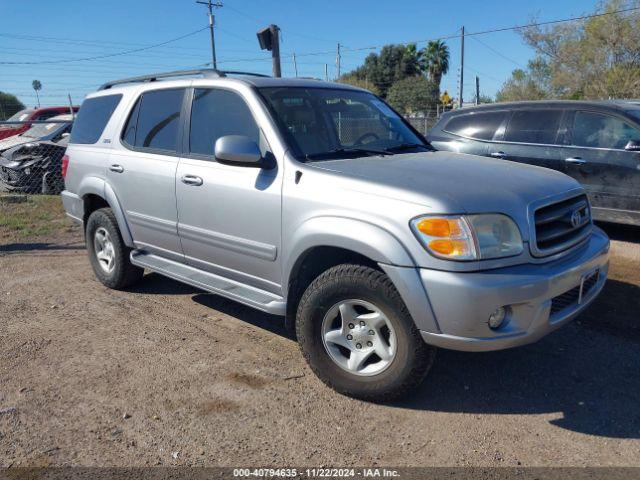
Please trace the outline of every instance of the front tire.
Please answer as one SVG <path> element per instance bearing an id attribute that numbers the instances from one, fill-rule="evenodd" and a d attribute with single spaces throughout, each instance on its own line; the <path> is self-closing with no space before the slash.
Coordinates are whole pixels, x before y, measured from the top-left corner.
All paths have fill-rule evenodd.
<path id="1" fill-rule="evenodd" d="M 125 245 L 119 230 L 116 218 L 110 208 L 103 208 L 92 212 L 87 221 L 85 239 L 90 261 L 95 274 L 99 281 L 104 285 L 110 288 L 119 290 L 124 289 L 134 284 L 142 278 L 144 270 L 132 264 L 129 257 L 131 250 Z"/>
<path id="2" fill-rule="evenodd" d="M 435 348 L 426 344 L 421 337 L 405 305 L 390 279 L 384 273 L 372 268 L 359 265 L 343 264 L 331 268 L 314 280 L 302 296 L 296 316 L 296 333 L 301 350 L 310 367 L 323 382 L 340 393 L 353 397 L 373 401 L 387 401 L 403 396 L 420 384 L 431 368 L 435 355 Z"/>

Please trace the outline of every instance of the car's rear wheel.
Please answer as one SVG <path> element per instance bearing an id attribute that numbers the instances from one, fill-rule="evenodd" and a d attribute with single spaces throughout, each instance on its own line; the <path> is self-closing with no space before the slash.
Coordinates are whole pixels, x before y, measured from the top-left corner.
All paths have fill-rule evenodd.
<path id="1" fill-rule="evenodd" d="M 86 230 L 86 244 L 91 264 L 95 274 L 99 281 L 109 288 L 116 289 L 123 289 L 134 284 L 143 276 L 144 270 L 132 264 L 129 257 L 131 250 L 125 245 L 119 230 L 115 216 L 110 208 L 103 208 L 92 212 L 87 221 Z"/>
<path id="2" fill-rule="evenodd" d="M 372 401 L 387 401 L 404 395 L 421 383 L 431 367 L 435 354 L 435 348 L 424 343 L 405 305 L 389 278 L 381 271 L 365 266 L 344 264 L 331 268 L 315 279 L 305 292 L 300 302 L 296 318 L 296 332 L 301 349 L 311 368 L 323 382 L 343 394 Z"/>

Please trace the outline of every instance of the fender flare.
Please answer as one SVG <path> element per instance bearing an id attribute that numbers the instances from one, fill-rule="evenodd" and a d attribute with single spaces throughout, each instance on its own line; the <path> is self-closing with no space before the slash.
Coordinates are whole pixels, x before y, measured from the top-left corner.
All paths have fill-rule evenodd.
<path id="1" fill-rule="evenodd" d="M 333 216 L 322 216 L 308 219 L 295 230 L 287 242 L 291 246 L 286 256 L 283 260 L 283 286 L 287 287 L 295 264 L 300 257 L 315 247 L 332 247 L 341 248 L 353 251 L 365 256 L 378 263 L 412 267 L 416 264 L 404 246 L 396 237 L 386 230 L 376 225 L 362 220 Z"/>
<path id="2" fill-rule="evenodd" d="M 409 252 L 399 239 L 390 232 L 377 225 L 362 220 L 341 217 L 323 216 L 307 220 L 290 236 L 288 243 L 292 248 L 287 257 L 283 259 L 283 291 L 286 298 L 293 270 L 299 259 L 314 247 L 335 247 L 350 250 L 365 256 L 378 263 L 394 284 L 407 307 L 417 327 L 422 330 L 433 332 L 440 331 L 427 294 L 413 259 Z"/>
<path id="3" fill-rule="evenodd" d="M 111 185 L 102 178 L 98 177 L 85 177 L 82 181 L 78 189 L 78 196 L 84 200 L 87 195 L 92 194 L 97 196 L 105 200 L 113 212 L 118 224 L 118 226 L 124 242 L 129 248 L 135 248 L 135 246 L 132 235 L 127 222 L 126 217 L 119 201 Z M 87 212 L 83 211 L 83 216 Z"/>

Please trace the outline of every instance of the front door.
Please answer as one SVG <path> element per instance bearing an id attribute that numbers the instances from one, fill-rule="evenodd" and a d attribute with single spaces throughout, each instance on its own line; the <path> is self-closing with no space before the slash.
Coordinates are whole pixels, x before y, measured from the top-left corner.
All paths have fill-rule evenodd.
<path id="1" fill-rule="evenodd" d="M 226 165 L 215 161 L 214 146 L 217 139 L 227 135 L 243 135 L 255 141 L 266 156 L 269 151 L 269 146 L 257 124 L 248 105 L 239 93 L 231 90 L 211 88 L 194 88 L 184 147 L 186 151 L 179 164 L 176 179 L 176 190 L 179 222 L 178 227 L 184 253 L 188 262 L 197 268 L 278 294 L 281 290 L 281 273 L 279 260 L 281 241 L 281 196 L 282 170 L 274 163 L 272 169 Z"/>
<path id="2" fill-rule="evenodd" d="M 636 212 L 640 212 L 640 153 L 624 149 L 630 140 L 640 141 L 640 130 L 621 117 L 592 111 L 579 110 L 574 112 L 570 124 L 570 145 L 566 150 L 565 161 L 567 165 L 567 173 L 580 182 L 586 189 L 596 214 L 601 209 Z"/>
<path id="3" fill-rule="evenodd" d="M 137 101 L 133 107 L 121 136 L 121 141 L 113 140 L 115 144 L 109 159 L 107 172 L 108 178 L 123 208 L 135 243 L 137 247 L 168 258 L 179 260 L 184 259 L 177 232 L 177 215 L 175 191 L 175 175 L 179 160 L 178 148 L 181 130 L 180 119 L 185 89 L 164 89 L 145 92 Z"/>

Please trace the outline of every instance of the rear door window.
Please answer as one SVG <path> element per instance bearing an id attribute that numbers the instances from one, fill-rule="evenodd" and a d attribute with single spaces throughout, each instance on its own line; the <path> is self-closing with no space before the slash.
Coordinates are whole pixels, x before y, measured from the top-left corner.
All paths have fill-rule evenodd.
<path id="1" fill-rule="evenodd" d="M 106 125 L 121 99 L 123 95 L 117 94 L 90 98 L 84 101 L 75 119 L 70 138 L 69 143 L 82 144 L 91 144 L 96 143 L 102 134 Z"/>
<path id="2" fill-rule="evenodd" d="M 578 146 L 595 148 L 616 149 L 624 149 L 628 142 L 632 140 L 636 141 L 640 140 L 640 131 L 622 120 L 616 117 L 598 113 L 585 111 L 577 111 L 574 118 L 573 127 L 572 144 Z"/>
<path id="3" fill-rule="evenodd" d="M 444 130 L 453 134 L 465 137 L 483 140 L 492 140 L 496 132 L 506 117 L 506 111 L 500 111 L 496 112 L 476 112 L 455 116 L 445 125 Z"/>
<path id="4" fill-rule="evenodd" d="M 178 150 L 178 138 L 180 127 L 180 115 L 185 89 L 165 89 L 145 92 L 136 103 L 124 129 L 122 138 L 124 142 L 132 146 L 143 149 L 160 150 L 174 152 Z"/>
<path id="5" fill-rule="evenodd" d="M 518 110 L 514 111 L 506 130 L 504 140 L 509 142 L 522 143 L 554 145 L 558 143 L 557 138 L 563 114 L 563 110 L 559 109 L 533 109 L 531 110 Z"/>

